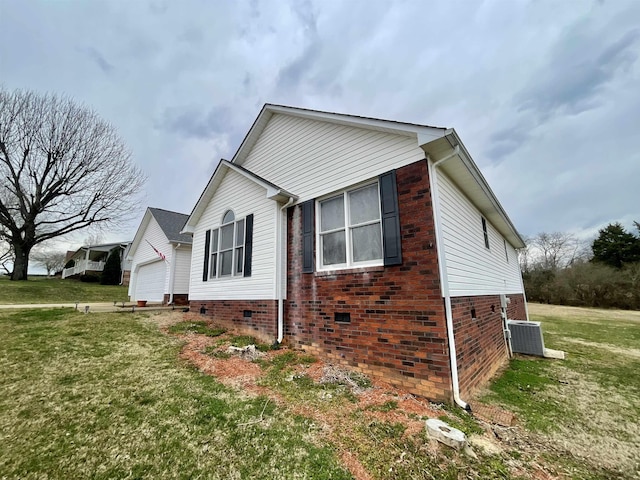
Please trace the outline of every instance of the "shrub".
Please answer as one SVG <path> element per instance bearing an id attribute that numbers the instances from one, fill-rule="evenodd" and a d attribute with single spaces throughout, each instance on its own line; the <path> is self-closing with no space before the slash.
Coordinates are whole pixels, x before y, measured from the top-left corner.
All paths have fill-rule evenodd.
<path id="1" fill-rule="evenodd" d="M 121 274 L 121 263 L 120 254 L 121 250 L 120 247 L 116 247 L 111 250 L 106 261 L 102 275 L 101 280 L 101 284 L 106 285 L 116 285 L 120 284 Z"/>
<path id="2" fill-rule="evenodd" d="M 84 274 L 79 276 L 79 280 L 82 282 L 89 283 L 97 283 L 100 281 L 100 277 L 96 275 L 88 274 Z"/>

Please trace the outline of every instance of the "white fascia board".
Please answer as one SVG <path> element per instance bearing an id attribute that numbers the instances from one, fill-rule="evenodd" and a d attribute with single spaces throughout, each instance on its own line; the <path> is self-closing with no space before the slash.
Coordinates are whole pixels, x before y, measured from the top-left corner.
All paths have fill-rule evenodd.
<path id="1" fill-rule="evenodd" d="M 222 159 L 216 169 L 199 200 L 180 233 L 185 235 L 185 233 L 192 234 L 195 232 L 195 227 L 206 207 L 213 197 L 215 191 L 219 185 L 225 172 L 231 170 L 249 180 L 262 187 L 266 190 L 266 198 L 278 202 L 286 201 L 290 198 L 298 199 L 297 196 L 278 188 L 271 184 L 264 181 L 258 177 L 226 160 Z"/>
<path id="2" fill-rule="evenodd" d="M 253 175 L 246 170 L 238 167 L 232 163 L 225 160 L 220 161 L 228 168 L 241 175 L 251 181 L 266 189 L 266 197 L 271 200 L 280 201 L 285 200 L 292 197 L 297 200 L 297 196 L 278 188 L 271 184 L 264 181 L 255 175 Z"/>

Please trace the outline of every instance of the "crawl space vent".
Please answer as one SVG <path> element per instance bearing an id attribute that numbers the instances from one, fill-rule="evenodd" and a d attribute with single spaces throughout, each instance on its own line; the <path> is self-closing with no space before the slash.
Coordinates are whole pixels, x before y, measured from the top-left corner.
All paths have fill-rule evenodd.
<path id="1" fill-rule="evenodd" d="M 544 342 L 540 322 L 513 320 L 508 320 L 507 325 L 510 332 L 512 349 L 514 353 L 519 353 L 540 356 L 544 356 Z"/>

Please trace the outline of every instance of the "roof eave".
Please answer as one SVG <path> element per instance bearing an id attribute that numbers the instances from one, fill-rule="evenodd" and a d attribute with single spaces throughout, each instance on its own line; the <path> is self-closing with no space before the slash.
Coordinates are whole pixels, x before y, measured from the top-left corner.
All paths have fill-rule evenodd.
<path id="1" fill-rule="evenodd" d="M 457 161 L 463 165 L 478 186 L 484 196 L 490 203 L 494 212 L 497 213 L 504 227 L 500 229 L 503 234 L 515 248 L 523 248 L 526 246 L 521 236 L 513 224 L 476 164 L 469 153 L 455 130 L 456 129 L 448 129 L 445 133 L 444 137 L 452 148 L 459 147 L 459 151 L 457 155 L 446 161 L 441 168 L 446 168 L 446 165 Z M 419 145 L 425 152 L 429 153 L 428 142 Z M 484 211 L 476 205 L 481 211 L 485 215 L 493 212 Z M 469 192 L 464 193 L 469 197 Z"/>

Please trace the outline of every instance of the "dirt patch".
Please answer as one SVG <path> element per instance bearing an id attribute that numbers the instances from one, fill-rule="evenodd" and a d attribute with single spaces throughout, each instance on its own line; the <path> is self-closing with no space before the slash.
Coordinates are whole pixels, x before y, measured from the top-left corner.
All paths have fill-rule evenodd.
<path id="1" fill-rule="evenodd" d="M 561 340 L 570 343 L 578 344 L 590 347 L 603 349 L 613 353 L 630 357 L 640 359 L 640 349 L 626 348 L 608 344 L 604 343 L 586 341 L 579 339 L 567 337 L 561 337 Z"/>

